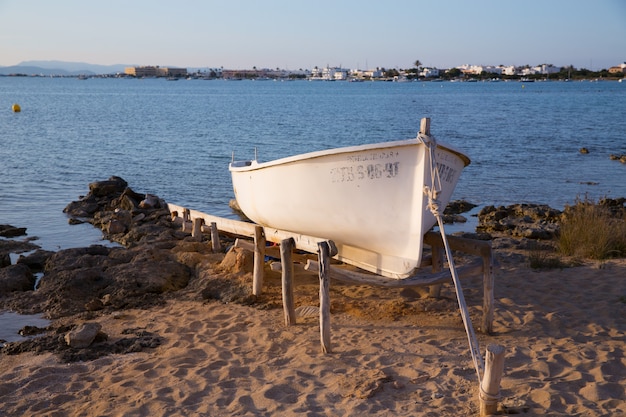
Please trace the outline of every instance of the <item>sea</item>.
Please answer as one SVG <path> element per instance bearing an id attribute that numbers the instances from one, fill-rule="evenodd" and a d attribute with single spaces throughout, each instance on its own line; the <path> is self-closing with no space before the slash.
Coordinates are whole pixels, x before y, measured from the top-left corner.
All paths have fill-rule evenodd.
<path id="1" fill-rule="evenodd" d="M 358 82 L 263 81 L 187 80 L 103 78 L 0 77 L 0 223 L 27 228 L 28 237 L 45 249 L 54 250 L 102 242 L 102 234 L 89 225 L 70 225 L 62 208 L 88 193 L 89 183 L 119 176 L 126 180 L 135 192 L 156 194 L 167 201 L 219 216 L 237 218 L 227 204 L 234 197 L 227 164 L 234 158 L 267 160 L 329 148 L 411 138 L 417 135 L 421 118 L 430 117 L 432 136 L 465 152 L 472 162 L 463 172 L 452 199 L 463 199 L 479 206 L 538 203 L 561 209 L 579 198 L 626 197 L 626 165 L 609 158 L 609 154 L 626 154 L 626 84 L 615 81 L 472 82 Z M 267 184 L 268 193 L 281 184 Z M 21 107 L 19 114 L 12 111 L 13 103 Z M 581 154 L 580 148 L 588 148 L 589 154 Z"/>
<path id="2" fill-rule="evenodd" d="M 237 218 L 227 204 L 234 197 L 228 167 L 230 161 L 257 158 L 261 161 L 330 148 L 416 137 L 422 117 L 430 117 L 432 136 L 466 153 L 472 161 L 462 174 L 452 199 L 465 200 L 477 205 L 467 223 L 454 226 L 452 231 L 471 231 L 476 226 L 475 215 L 483 206 L 522 203 L 546 204 L 559 210 L 581 198 L 626 197 L 626 166 L 608 156 L 626 154 L 626 84 L 614 81 L 556 82 L 352 82 L 183 80 L 107 78 L 0 77 L 0 223 L 27 228 L 27 238 L 48 251 L 106 243 L 100 231 L 88 224 L 70 225 L 63 207 L 87 194 L 89 183 L 119 176 L 126 180 L 135 192 L 156 194 L 167 201 L 222 217 Z M 16 340 L 15 328 L 25 324 L 39 324 L 40 317 L 20 318 L 11 312 L 0 313 L 0 340 Z M 268 193 L 281 184 L 266 184 Z M 21 112 L 12 112 L 13 103 L 21 106 Z"/>

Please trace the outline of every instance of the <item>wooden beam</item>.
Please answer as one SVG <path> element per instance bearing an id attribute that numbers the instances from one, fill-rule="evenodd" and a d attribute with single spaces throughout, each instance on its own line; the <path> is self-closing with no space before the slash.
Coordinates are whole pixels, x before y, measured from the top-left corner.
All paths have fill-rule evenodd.
<path id="1" fill-rule="evenodd" d="M 458 236 L 446 235 L 451 249 L 469 254 L 483 257 L 484 256 L 490 256 L 492 249 L 491 241 L 484 241 L 459 237 Z M 427 232 L 424 236 L 424 242 L 432 247 L 435 246 L 443 247 L 443 241 L 440 234 L 435 232 Z"/>
<path id="2" fill-rule="evenodd" d="M 364 273 L 333 266 L 329 266 L 328 269 L 330 277 L 339 281 L 356 284 L 362 284 L 395 288 L 419 286 L 428 286 L 451 281 L 451 275 L 449 270 L 444 270 L 437 273 L 423 272 L 419 275 L 415 275 L 411 277 L 402 279 L 394 279 L 380 276 L 374 274 Z M 480 274 L 482 271 L 482 261 L 478 260 L 470 264 L 457 268 L 458 275 L 464 277 Z M 310 259 L 304 268 L 309 271 L 320 271 L 321 268 L 319 263 Z"/>

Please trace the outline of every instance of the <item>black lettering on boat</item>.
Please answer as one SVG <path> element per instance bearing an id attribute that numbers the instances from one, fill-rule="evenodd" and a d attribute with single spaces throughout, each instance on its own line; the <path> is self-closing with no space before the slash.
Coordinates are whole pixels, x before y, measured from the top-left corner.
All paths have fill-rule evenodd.
<path id="1" fill-rule="evenodd" d="M 437 168 L 439 176 L 441 180 L 450 183 L 452 183 L 457 174 L 457 170 L 442 163 L 437 163 Z"/>
<path id="2" fill-rule="evenodd" d="M 364 179 L 365 177 L 365 168 L 362 166 L 364 165 L 358 165 L 357 168 L 357 179 L 360 180 Z"/>
<path id="3" fill-rule="evenodd" d="M 383 164 L 351 165 L 336 167 L 330 169 L 330 179 L 331 183 L 338 183 L 359 181 L 367 179 L 373 180 L 383 178 L 394 178 L 398 176 L 400 162 L 388 162 Z"/>

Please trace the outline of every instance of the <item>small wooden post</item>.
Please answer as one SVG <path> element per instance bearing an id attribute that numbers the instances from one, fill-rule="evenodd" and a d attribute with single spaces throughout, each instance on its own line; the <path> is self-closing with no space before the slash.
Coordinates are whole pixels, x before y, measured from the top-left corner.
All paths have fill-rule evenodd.
<path id="1" fill-rule="evenodd" d="M 330 298 L 329 294 L 330 278 L 329 279 L 330 271 L 329 264 L 330 258 L 336 254 L 337 250 L 333 242 L 329 241 L 318 242 L 319 277 L 320 283 L 320 332 L 322 353 L 331 353 L 330 334 Z"/>
<path id="2" fill-rule="evenodd" d="M 292 250 L 295 244 L 293 237 L 281 241 L 280 245 L 281 265 L 282 272 L 281 276 L 282 280 L 282 294 L 285 323 L 288 326 L 296 324 L 296 320 L 293 285 L 294 267 L 292 260 Z"/>
<path id="3" fill-rule="evenodd" d="M 210 228 L 212 251 L 216 253 L 221 252 L 222 249 L 219 235 L 219 231 L 217 227 L 217 223 L 215 222 L 211 222 Z"/>
<path id="4" fill-rule="evenodd" d="M 204 218 L 197 217 L 193 219 L 192 236 L 192 238 L 198 241 L 202 241 L 202 226 L 204 222 Z"/>
<path id="5" fill-rule="evenodd" d="M 494 278 L 493 255 L 490 247 L 488 253 L 483 256 L 483 310 L 481 331 L 485 334 L 491 334 L 493 330 L 494 304 Z"/>
<path id="6" fill-rule="evenodd" d="M 443 266 L 444 252 L 441 247 L 437 245 L 431 246 L 432 258 L 432 269 L 433 273 L 440 272 L 443 270 Z M 442 286 L 440 282 L 439 284 L 434 284 L 429 287 L 429 296 L 432 298 L 439 298 Z"/>
<path id="7" fill-rule="evenodd" d="M 261 294 L 262 290 L 264 275 L 265 250 L 266 240 L 263 227 L 256 225 L 254 231 L 254 255 L 253 278 L 253 286 L 252 293 L 257 296 Z"/>
<path id="8" fill-rule="evenodd" d="M 430 136 L 430 118 L 422 118 L 420 122 L 420 133 L 424 134 L 425 135 Z"/>
<path id="9" fill-rule="evenodd" d="M 182 212 L 182 218 L 183 222 L 182 223 L 182 231 L 184 232 L 188 231 L 188 227 L 190 215 L 190 213 L 189 209 L 184 208 Z"/>
<path id="10" fill-rule="evenodd" d="M 494 414 L 497 410 L 498 401 L 500 397 L 500 384 L 504 368 L 504 347 L 493 344 L 488 344 L 485 360 L 485 373 L 482 381 L 480 385 L 479 395 L 480 409 L 480 416 L 483 417 Z"/>

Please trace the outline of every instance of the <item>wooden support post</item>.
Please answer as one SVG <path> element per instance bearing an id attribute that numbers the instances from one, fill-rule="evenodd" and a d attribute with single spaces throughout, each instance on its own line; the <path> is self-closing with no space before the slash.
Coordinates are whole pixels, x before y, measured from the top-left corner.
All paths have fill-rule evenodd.
<path id="1" fill-rule="evenodd" d="M 194 218 L 193 221 L 192 234 L 192 238 L 198 241 L 202 241 L 202 226 L 204 222 L 205 221 L 201 218 Z"/>
<path id="2" fill-rule="evenodd" d="M 504 368 L 504 347 L 490 343 L 487 348 L 485 360 L 485 373 L 481 382 L 479 392 L 480 412 L 480 416 L 484 417 L 489 415 L 496 414 L 498 402 L 500 395 L 500 384 Z"/>
<path id="3" fill-rule="evenodd" d="M 288 238 L 281 241 L 280 245 L 281 265 L 282 272 L 281 276 L 282 280 L 282 295 L 285 325 L 288 326 L 296 324 L 296 320 L 293 285 L 294 271 L 294 267 L 292 259 L 292 250 L 295 244 L 294 240 L 292 238 Z"/>
<path id="4" fill-rule="evenodd" d="M 189 231 L 189 225 L 190 213 L 189 209 L 184 208 L 182 211 L 182 231 L 185 232 Z"/>
<path id="5" fill-rule="evenodd" d="M 318 242 L 319 277 L 320 283 L 320 332 L 322 353 L 331 353 L 330 334 L 330 298 L 329 294 L 330 278 L 329 279 L 330 272 L 329 263 L 332 256 L 336 255 L 337 250 L 333 242 L 329 241 Z"/>
<path id="6" fill-rule="evenodd" d="M 219 231 L 217 227 L 217 223 L 215 222 L 211 222 L 210 229 L 211 237 L 212 251 L 216 253 L 221 252 L 222 249 L 219 235 Z"/>
<path id="7" fill-rule="evenodd" d="M 433 273 L 440 272 L 443 270 L 443 266 L 444 252 L 442 247 L 435 245 L 431 246 L 432 256 L 432 269 Z M 429 296 L 432 298 L 439 298 L 441 290 L 443 284 L 440 283 L 429 286 Z"/>
<path id="8" fill-rule="evenodd" d="M 265 250 L 266 240 L 263 227 L 257 225 L 254 229 L 254 249 L 253 282 L 252 294 L 257 296 L 261 294 L 262 290 L 264 275 Z"/>
<path id="9" fill-rule="evenodd" d="M 455 236 L 447 236 L 451 249 L 473 255 L 480 256 L 482 261 L 483 281 L 483 310 L 481 332 L 487 334 L 492 333 L 493 320 L 494 314 L 494 264 L 492 246 L 490 242 L 463 238 Z M 443 247 L 443 241 L 439 234 L 432 232 L 427 232 L 424 236 L 424 242 L 432 247 L 439 246 Z"/>
<path id="10" fill-rule="evenodd" d="M 494 305 L 494 277 L 493 254 L 490 249 L 488 254 L 483 255 L 483 310 L 481 330 L 483 334 L 491 334 L 493 331 Z"/>

